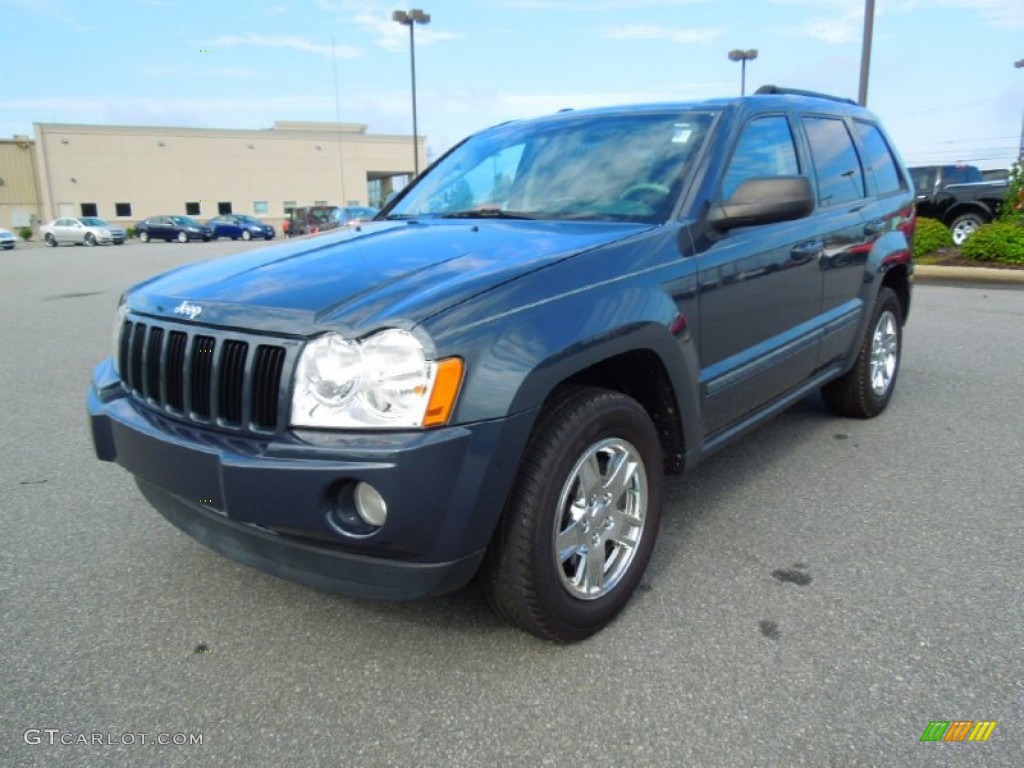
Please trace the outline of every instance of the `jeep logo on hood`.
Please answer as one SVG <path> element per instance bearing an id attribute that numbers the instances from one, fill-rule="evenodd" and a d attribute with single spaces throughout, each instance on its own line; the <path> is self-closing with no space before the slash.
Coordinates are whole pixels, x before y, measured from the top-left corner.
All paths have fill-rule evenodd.
<path id="1" fill-rule="evenodd" d="M 198 305 L 192 304 L 186 300 L 173 309 L 173 313 L 179 315 L 187 317 L 191 320 L 195 320 L 202 312 L 202 307 Z"/>

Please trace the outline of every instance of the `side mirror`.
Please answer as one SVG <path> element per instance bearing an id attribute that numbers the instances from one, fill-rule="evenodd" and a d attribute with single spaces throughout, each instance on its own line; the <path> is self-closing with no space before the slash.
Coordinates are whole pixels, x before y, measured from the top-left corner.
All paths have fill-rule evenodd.
<path id="1" fill-rule="evenodd" d="M 723 232 L 736 227 L 764 224 L 797 219 L 808 215 L 813 211 L 814 203 L 809 180 L 802 176 L 782 176 L 747 179 L 740 184 L 729 199 L 712 205 L 708 217 L 708 223 Z"/>

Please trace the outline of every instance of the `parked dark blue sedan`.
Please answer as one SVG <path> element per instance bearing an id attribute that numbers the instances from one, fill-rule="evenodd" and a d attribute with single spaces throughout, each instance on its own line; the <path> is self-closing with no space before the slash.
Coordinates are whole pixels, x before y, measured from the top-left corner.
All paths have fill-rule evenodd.
<path id="1" fill-rule="evenodd" d="M 257 237 L 269 240 L 275 238 L 276 230 L 272 225 L 268 225 L 253 217 L 245 215 L 228 214 L 216 217 L 209 221 L 208 226 L 214 231 L 212 236 L 215 241 L 220 237 L 229 237 L 234 240 L 240 239 L 249 240 Z"/>

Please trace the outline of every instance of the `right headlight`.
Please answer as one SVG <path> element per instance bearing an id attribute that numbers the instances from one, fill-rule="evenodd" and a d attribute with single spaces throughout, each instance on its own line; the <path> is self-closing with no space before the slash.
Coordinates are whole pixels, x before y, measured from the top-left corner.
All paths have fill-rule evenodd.
<path id="1" fill-rule="evenodd" d="M 292 426 L 339 428 L 411 428 L 444 425 L 453 411 L 463 374 L 463 364 L 460 358 L 449 358 L 439 361 L 427 360 L 422 346 L 413 334 L 399 329 L 388 329 L 360 341 L 349 340 L 336 333 L 329 333 L 309 341 L 302 352 L 296 369 L 291 418 Z"/>

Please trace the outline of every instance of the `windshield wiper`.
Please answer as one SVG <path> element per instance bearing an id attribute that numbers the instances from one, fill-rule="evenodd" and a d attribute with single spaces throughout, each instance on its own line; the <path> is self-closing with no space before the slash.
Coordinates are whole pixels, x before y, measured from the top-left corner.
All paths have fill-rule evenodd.
<path id="1" fill-rule="evenodd" d="M 479 209 L 465 210 L 442 214 L 440 218 L 485 219 L 489 218 L 504 219 L 532 220 L 539 217 L 521 212 L 503 210 L 495 208 L 483 208 Z"/>

